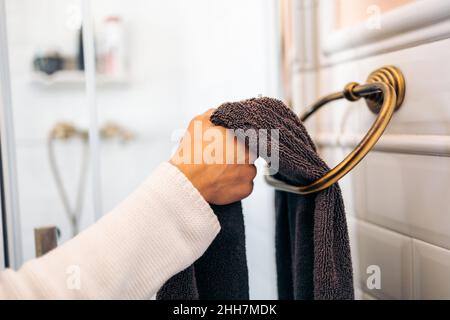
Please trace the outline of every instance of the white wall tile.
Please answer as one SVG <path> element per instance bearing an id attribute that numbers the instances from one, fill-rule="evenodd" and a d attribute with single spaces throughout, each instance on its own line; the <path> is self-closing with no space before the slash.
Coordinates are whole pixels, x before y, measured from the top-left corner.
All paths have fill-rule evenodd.
<path id="1" fill-rule="evenodd" d="M 355 300 L 364 300 L 364 292 L 360 289 L 356 287 L 354 289 Z"/>
<path id="2" fill-rule="evenodd" d="M 363 300 L 378 300 L 377 298 L 369 294 L 365 293 L 364 292 L 362 299 Z"/>
<path id="3" fill-rule="evenodd" d="M 345 210 L 347 214 L 356 215 L 354 203 L 353 199 L 354 191 L 353 193 L 354 185 L 350 174 L 348 174 L 342 178 L 338 182 L 342 192 L 342 195 L 344 200 Z M 321 147 L 319 150 L 319 154 L 324 160 L 330 168 L 334 167 L 342 161 L 351 151 L 344 148 L 336 147 Z"/>
<path id="4" fill-rule="evenodd" d="M 449 182 L 450 178 L 450 158 L 375 152 L 371 152 L 351 174 L 353 184 L 355 207 L 357 216 L 364 219 L 421 240 L 450 249 L 450 208 L 449 204 L 450 194 Z"/>
<path id="5" fill-rule="evenodd" d="M 413 242 L 414 266 L 414 299 L 450 299 L 450 250 L 444 249 L 415 239 Z"/>
<path id="6" fill-rule="evenodd" d="M 47 150 L 45 144 L 19 145 L 16 150 L 17 154 L 19 197 L 22 245 L 24 261 L 35 257 L 34 228 L 49 225 L 56 225 L 61 232 L 60 244 L 71 238 L 70 225 L 55 183 L 49 164 Z M 57 145 L 56 159 L 70 204 L 74 206 L 75 198 L 80 171 L 81 144 L 75 142 L 64 145 Z M 84 195 L 80 224 L 83 229 L 94 222 L 91 193 L 91 182 L 88 171 L 88 178 L 82 191 Z"/>
<path id="7" fill-rule="evenodd" d="M 450 63 L 447 57 L 450 49 L 450 38 L 418 46 L 404 50 L 400 50 L 357 60 L 352 60 L 337 64 L 330 67 L 320 69 L 320 96 L 341 90 L 349 82 L 355 81 L 363 83 L 371 72 L 377 68 L 390 64 L 398 66 L 404 74 L 407 82 L 407 94 L 401 110 L 394 115 L 394 119 L 387 128 L 387 133 L 406 134 L 441 134 L 446 135 L 450 134 L 450 111 L 448 107 L 450 99 L 450 93 L 448 89 L 448 84 L 450 77 L 450 73 L 441 70 L 448 70 Z M 347 113 L 346 109 L 352 109 L 345 127 L 347 132 L 358 133 L 365 133 L 376 117 L 369 111 L 363 100 L 356 102 L 341 102 L 335 103 L 331 106 L 326 106 L 327 111 L 321 111 L 321 124 L 322 132 L 339 132 Z"/>
<path id="8" fill-rule="evenodd" d="M 350 233 L 350 239 L 355 281 L 357 287 L 374 297 L 381 299 L 410 299 L 412 296 L 412 243 L 410 238 L 401 235 L 351 217 L 348 217 Z M 367 272 L 367 268 L 372 265 L 379 266 L 381 273 L 381 289 L 369 289 L 367 286 L 367 279 L 372 274 Z"/>

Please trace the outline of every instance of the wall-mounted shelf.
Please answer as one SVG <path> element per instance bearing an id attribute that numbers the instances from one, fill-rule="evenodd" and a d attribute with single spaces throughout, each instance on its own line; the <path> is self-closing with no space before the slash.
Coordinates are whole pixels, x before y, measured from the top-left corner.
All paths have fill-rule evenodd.
<path id="1" fill-rule="evenodd" d="M 85 84 L 85 77 L 84 72 L 76 70 L 69 70 L 65 71 L 60 71 L 55 73 L 51 75 L 46 75 L 45 73 L 33 71 L 31 75 L 31 83 L 41 86 L 49 87 L 58 86 L 81 86 Z M 97 74 L 96 79 L 97 85 L 102 87 L 109 86 L 120 86 L 129 84 L 129 75 L 116 76 L 110 75 Z"/>

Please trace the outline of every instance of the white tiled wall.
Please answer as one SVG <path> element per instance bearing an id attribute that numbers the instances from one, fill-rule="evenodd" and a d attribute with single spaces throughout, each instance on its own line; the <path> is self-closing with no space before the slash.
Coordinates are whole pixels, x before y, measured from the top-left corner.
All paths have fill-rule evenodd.
<path id="1" fill-rule="evenodd" d="M 360 187 L 354 189 L 354 199 L 356 210 L 356 215 L 362 219 L 385 226 L 390 229 L 394 230 L 445 248 L 450 248 L 450 217 L 449 210 L 450 188 L 449 184 L 450 178 L 450 157 L 436 157 L 420 155 L 412 155 L 371 152 L 355 171 L 352 177 L 354 183 Z"/>
<path id="2" fill-rule="evenodd" d="M 414 288 L 414 299 L 450 299 L 450 250 L 442 248 L 417 240 L 413 240 L 414 274 L 413 284 Z"/>
<path id="3" fill-rule="evenodd" d="M 351 60 L 320 68 L 319 96 L 343 89 L 344 84 L 353 81 L 363 82 L 371 71 L 384 65 L 395 65 L 401 69 L 406 77 L 407 93 L 403 106 L 394 116 L 379 143 L 383 143 L 383 137 L 395 137 L 395 143 L 389 151 L 371 151 L 340 183 L 348 216 L 352 254 L 358 298 L 363 299 L 370 297 L 377 299 L 450 299 L 450 160 L 446 139 L 432 139 L 436 136 L 445 137 L 450 136 L 450 97 L 449 92 L 450 74 L 439 70 L 446 70 L 450 67 L 448 59 L 443 57 L 450 49 L 450 38 L 377 55 L 361 59 Z M 324 107 L 317 115 L 318 121 L 315 125 L 317 137 L 326 135 L 329 142 L 322 144 L 321 153 L 330 166 L 337 165 L 353 148 L 344 142 L 346 136 L 362 137 L 375 120 L 375 116 L 367 108 L 362 99 L 354 103 L 343 101 Z M 367 267 L 372 265 L 379 266 L 381 273 L 381 289 L 368 289 L 367 280 L 371 274 L 367 272 Z M 425 152 L 409 147 L 407 154 L 401 146 L 415 146 L 414 137 L 423 137 L 430 141 L 430 151 Z"/>
<path id="4" fill-rule="evenodd" d="M 450 233 L 449 212 L 448 176 L 450 171 L 450 159 L 445 157 L 422 156 L 372 152 L 352 175 L 355 209 L 355 215 L 351 219 L 357 222 L 352 223 L 358 236 L 353 238 L 357 253 L 355 258 L 361 265 L 368 255 L 373 261 L 382 265 L 383 282 L 390 284 L 382 289 L 382 294 L 372 294 L 380 298 L 411 299 L 450 299 L 450 255 L 448 238 Z"/>
<path id="5" fill-rule="evenodd" d="M 386 65 L 395 65 L 403 72 L 406 82 L 406 94 L 402 107 L 394 115 L 378 144 L 386 137 L 392 138 L 389 150 L 372 151 L 346 176 L 339 181 L 342 190 L 349 223 L 351 245 L 355 275 L 356 298 L 361 299 L 449 299 L 450 283 L 449 251 L 450 247 L 450 156 L 448 138 L 450 134 L 450 76 L 448 18 L 439 18 L 442 12 L 440 5 L 448 5 L 448 1 L 413 1 L 407 10 L 398 9 L 396 18 L 389 21 L 388 14 L 380 10 L 380 30 L 369 28 L 365 23 L 334 33 L 336 8 L 333 1 L 307 1 L 309 6 L 303 6 L 303 1 L 293 0 L 293 25 L 298 36 L 293 39 L 295 51 L 292 60 L 300 65 L 292 69 L 295 110 L 302 112 L 319 97 L 340 91 L 350 82 L 364 83 L 371 72 Z M 321 147 L 320 152 L 331 168 L 336 165 L 357 145 L 345 142 L 365 135 L 377 117 L 367 108 L 363 98 L 355 102 L 337 101 L 323 107 L 305 124 Z M 378 265 L 381 271 L 381 289 L 369 289 L 366 284 L 368 277 L 367 266 Z M 417 12 L 427 11 L 430 15 L 429 23 L 424 24 L 421 15 L 411 16 L 413 10 Z M 361 15 L 371 19 L 369 11 L 360 10 Z M 427 147 L 421 147 L 417 141 L 428 141 Z M 304 23 L 310 19 L 318 23 L 311 26 Z"/>
<path id="6" fill-rule="evenodd" d="M 348 216 L 349 225 L 352 257 L 354 262 L 354 268 L 355 286 L 361 290 L 377 298 L 384 299 L 412 299 L 412 267 L 413 263 L 412 246 L 412 239 L 399 234 Z M 380 289 L 367 286 L 367 282 L 373 274 L 372 266 L 379 267 L 381 279 L 380 284 Z"/>
<path id="7" fill-rule="evenodd" d="M 450 229 L 445 225 L 446 221 L 444 215 L 449 216 L 448 196 L 440 196 L 441 192 L 446 193 L 448 189 L 429 189 L 429 198 L 417 193 L 414 198 L 401 190 L 417 188 L 425 192 L 418 183 L 426 184 L 428 179 L 441 180 L 450 170 L 447 158 L 438 158 L 427 156 L 405 155 L 373 152 L 342 183 L 346 207 L 350 207 L 347 214 L 355 281 L 356 295 L 357 299 L 367 299 L 367 295 L 376 299 L 450 299 L 450 252 L 445 241 L 443 246 L 434 238 L 429 236 L 431 232 L 441 231 L 443 235 L 448 235 Z M 381 275 L 381 289 L 368 288 L 367 280 L 372 274 L 367 268 L 374 265 L 380 267 Z M 409 182 L 406 174 L 400 175 L 385 168 L 394 160 L 396 169 L 415 167 L 414 173 L 418 176 L 416 184 Z M 335 160 L 332 155 L 339 156 L 343 152 L 333 148 L 325 148 L 322 153 L 333 164 Z M 431 168 L 442 170 L 441 174 L 428 175 L 422 174 Z M 421 216 L 421 224 L 416 224 L 417 228 L 409 227 L 414 220 Z M 396 188 L 394 183 L 400 176 L 404 179 L 401 185 Z M 423 206 L 422 200 L 428 203 L 428 207 L 418 213 Z M 386 219 L 372 218 L 383 215 Z M 368 186 L 371 186 L 370 193 L 366 193 Z M 370 209 L 366 206 L 371 203 Z M 441 216 L 443 221 L 439 223 Z"/>

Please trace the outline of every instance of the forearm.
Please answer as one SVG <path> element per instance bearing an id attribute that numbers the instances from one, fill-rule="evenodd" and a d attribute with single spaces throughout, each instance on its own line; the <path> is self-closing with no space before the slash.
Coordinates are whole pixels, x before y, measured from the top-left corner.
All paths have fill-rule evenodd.
<path id="1" fill-rule="evenodd" d="M 8 270 L 0 273 L 0 298 L 18 298 L 43 299 L 47 298 L 66 299 L 78 298 L 89 299 L 129 298 L 134 299 L 150 298 L 167 279 L 191 264 L 202 255 L 219 231 L 220 227 L 216 217 L 209 206 L 183 174 L 170 164 L 164 163 L 132 194 L 114 210 L 76 237 L 41 258 L 27 262 L 19 271 Z"/>

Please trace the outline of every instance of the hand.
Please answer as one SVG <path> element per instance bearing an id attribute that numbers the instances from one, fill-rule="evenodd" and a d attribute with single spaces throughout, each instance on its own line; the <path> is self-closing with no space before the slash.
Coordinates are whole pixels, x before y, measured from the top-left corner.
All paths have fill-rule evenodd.
<path id="1" fill-rule="evenodd" d="M 187 177 L 208 203 L 222 205 L 241 200 L 250 195 L 253 189 L 253 180 L 256 175 L 256 168 L 253 164 L 256 157 L 251 151 L 232 134 L 232 130 L 213 125 L 209 119 L 214 110 L 212 109 L 196 117 L 191 121 L 178 149 L 170 161 L 174 165 Z"/>

